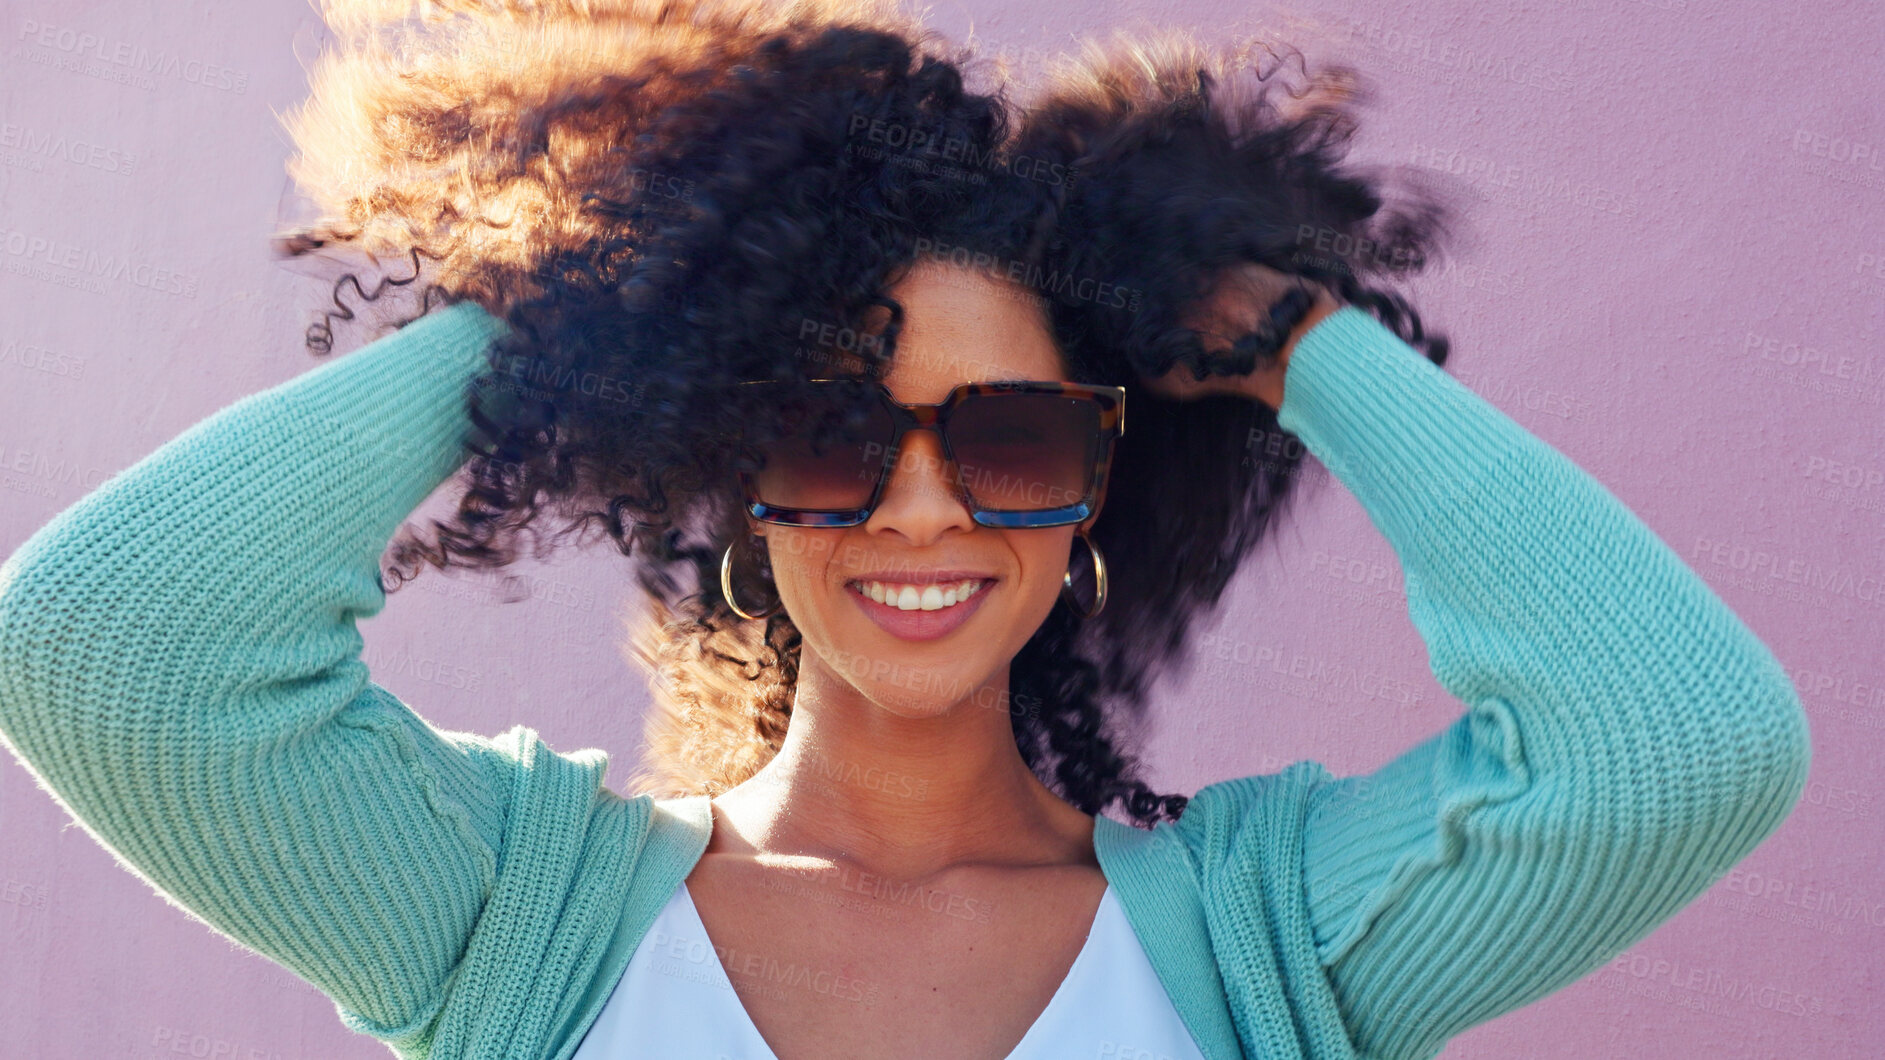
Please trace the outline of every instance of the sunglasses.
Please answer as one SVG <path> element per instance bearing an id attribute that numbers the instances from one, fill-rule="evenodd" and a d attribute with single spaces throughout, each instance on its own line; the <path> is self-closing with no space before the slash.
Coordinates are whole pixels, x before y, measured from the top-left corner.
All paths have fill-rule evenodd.
<path id="1" fill-rule="evenodd" d="M 1003 381 L 960 384 L 936 404 L 900 404 L 882 382 L 831 378 L 810 381 L 813 397 L 787 403 L 780 381 L 752 381 L 739 384 L 781 395 L 770 405 L 781 413 L 783 433 L 777 439 L 754 439 L 762 461 L 758 469 L 739 471 L 749 514 L 769 524 L 842 528 L 866 522 L 878 504 L 907 432 L 921 427 L 937 431 L 949 467 L 952 492 L 979 525 L 1000 528 L 1038 528 L 1080 523 L 1100 511 L 1116 438 L 1123 437 L 1124 387 L 1049 381 Z M 857 408 L 861 400 L 867 410 L 860 422 L 847 423 L 846 411 Z"/>

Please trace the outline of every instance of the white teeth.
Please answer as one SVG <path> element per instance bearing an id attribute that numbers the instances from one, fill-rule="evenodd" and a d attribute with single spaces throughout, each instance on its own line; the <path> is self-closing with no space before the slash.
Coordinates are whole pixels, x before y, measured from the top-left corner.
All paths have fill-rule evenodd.
<path id="1" fill-rule="evenodd" d="M 854 582 L 871 600 L 904 610 L 935 610 L 951 606 L 973 595 L 983 584 L 974 578 L 955 583 L 917 585 L 871 581 L 867 582 Z"/>

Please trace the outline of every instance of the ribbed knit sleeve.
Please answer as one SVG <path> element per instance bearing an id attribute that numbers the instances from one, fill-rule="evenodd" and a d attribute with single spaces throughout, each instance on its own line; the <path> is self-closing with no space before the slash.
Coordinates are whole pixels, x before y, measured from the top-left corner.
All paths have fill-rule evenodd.
<path id="1" fill-rule="evenodd" d="M 1774 655 L 1665 543 L 1587 472 L 1456 381 L 1360 308 L 1345 306 L 1304 335 L 1292 355 L 1279 420 L 1352 492 L 1400 559 L 1410 614 L 1438 683 L 1467 707 L 1461 718 L 1368 775 L 1334 779 L 1316 763 L 1301 817 L 1301 849 L 1279 851 L 1266 807 L 1302 773 L 1227 781 L 1201 790 L 1176 827 L 1199 871 L 1214 939 L 1230 992 L 1270 974 L 1245 969 L 1302 928 L 1275 919 L 1303 915 L 1356 1055 L 1377 1060 L 1433 1057 L 1451 1036 L 1557 989 L 1592 971 L 1690 902 L 1780 826 L 1803 790 L 1811 752 L 1804 707 Z M 1262 998 L 1238 998 L 1232 1008 L 1244 1022 L 1278 1012 Z M 1301 887 L 1304 902 L 1278 901 L 1276 887 Z M 1267 1037 L 1240 1025 L 1246 1042 Z M 1331 1045 L 1311 1055 L 1347 1055 Z"/>
<path id="2" fill-rule="evenodd" d="M 356 621 L 382 609 L 379 558 L 402 520 L 462 463 L 465 387 L 503 323 L 474 304 L 461 302 L 205 418 L 53 518 L 0 565 L 0 735 L 41 785 L 126 867 L 216 930 L 295 971 L 334 999 L 347 1026 L 420 1051 L 498 872 L 514 779 L 506 758 L 480 737 L 435 729 L 369 678 Z"/>

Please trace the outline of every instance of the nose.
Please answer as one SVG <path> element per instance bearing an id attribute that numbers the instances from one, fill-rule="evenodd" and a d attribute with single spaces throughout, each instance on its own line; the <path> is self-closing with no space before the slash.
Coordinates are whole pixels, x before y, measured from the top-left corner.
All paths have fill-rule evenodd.
<path id="1" fill-rule="evenodd" d="M 929 428 L 913 428 L 903 436 L 895 465 L 891 470 L 878 505 L 864 525 L 868 532 L 897 532 L 917 546 L 931 543 L 953 527 L 969 532 L 978 526 L 956 491 L 954 469 L 949 465 L 936 432 Z"/>

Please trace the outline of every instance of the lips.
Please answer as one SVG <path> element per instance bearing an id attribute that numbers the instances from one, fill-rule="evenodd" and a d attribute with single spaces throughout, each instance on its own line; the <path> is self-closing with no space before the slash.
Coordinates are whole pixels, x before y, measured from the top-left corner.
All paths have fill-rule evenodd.
<path id="1" fill-rule="evenodd" d="M 947 635 L 963 625 L 978 609 L 995 588 L 996 580 L 991 578 L 969 578 L 955 580 L 943 579 L 940 583 L 934 579 L 890 582 L 886 588 L 894 588 L 897 593 L 896 602 L 908 598 L 916 587 L 923 586 L 923 594 L 932 603 L 939 603 L 938 596 L 946 599 L 945 591 L 954 591 L 963 580 L 975 586 L 966 597 L 958 597 L 958 602 L 925 610 L 920 607 L 909 610 L 873 599 L 866 589 L 871 579 L 846 582 L 846 592 L 864 613 L 881 628 L 900 639 L 912 641 L 933 640 Z M 884 594 L 886 600 L 892 600 L 887 590 Z"/>

